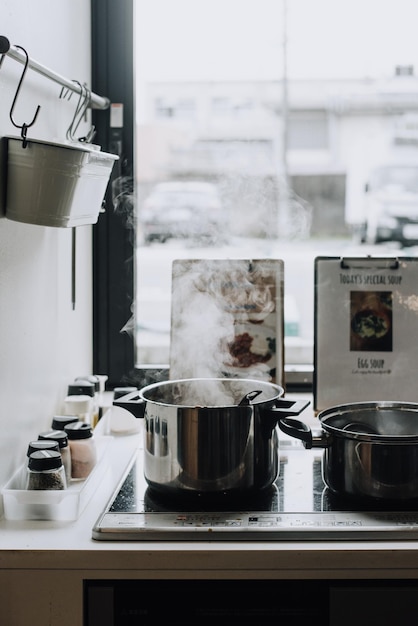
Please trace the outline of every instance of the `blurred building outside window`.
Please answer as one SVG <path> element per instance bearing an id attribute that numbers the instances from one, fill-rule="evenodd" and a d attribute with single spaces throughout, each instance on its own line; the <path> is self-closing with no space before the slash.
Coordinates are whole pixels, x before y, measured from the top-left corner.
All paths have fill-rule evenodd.
<path id="1" fill-rule="evenodd" d="M 349 0 L 336 3 L 331 0 L 214 0 L 196 3 L 191 0 L 139 0 L 136 4 L 137 88 L 136 166 L 137 248 L 136 342 L 138 363 L 167 363 L 169 356 L 171 288 L 171 262 L 177 258 L 283 258 L 285 262 L 285 327 L 286 365 L 311 367 L 313 360 L 314 279 L 313 266 L 315 256 L 383 254 L 386 248 L 368 249 L 362 237 L 365 221 L 365 190 L 372 168 L 392 158 L 415 159 L 418 143 L 418 51 L 414 29 L 414 7 L 405 0 L 353 2 Z M 158 184 L 169 182 L 208 182 L 218 190 L 224 216 L 220 241 L 178 233 L 161 241 L 145 239 L 146 202 Z M 190 207 L 177 206 L 178 222 Z M 416 242 L 411 240 L 408 253 L 414 255 Z M 387 241 L 389 253 L 397 246 Z"/>

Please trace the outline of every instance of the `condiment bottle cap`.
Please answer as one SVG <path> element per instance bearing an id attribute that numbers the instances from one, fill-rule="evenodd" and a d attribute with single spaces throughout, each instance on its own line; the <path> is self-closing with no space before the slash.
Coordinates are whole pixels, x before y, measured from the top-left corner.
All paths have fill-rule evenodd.
<path id="1" fill-rule="evenodd" d="M 75 383 L 78 384 L 86 382 L 93 384 L 94 389 L 96 392 L 100 391 L 100 381 L 97 375 L 87 375 L 85 376 L 80 376 L 75 379 Z"/>
<path id="2" fill-rule="evenodd" d="M 86 380 L 81 380 L 69 385 L 67 393 L 68 396 L 79 395 L 85 395 L 89 396 L 94 397 L 95 391 L 95 386 L 93 383 Z"/>
<path id="3" fill-rule="evenodd" d="M 53 450 L 46 449 L 31 453 L 29 457 L 28 467 L 32 470 L 44 470 L 57 469 L 62 466 L 62 461 L 61 454 Z"/>
<path id="4" fill-rule="evenodd" d="M 53 430 L 46 431 L 39 434 L 38 437 L 39 440 L 54 440 L 59 443 L 59 448 L 65 448 L 68 444 L 68 437 L 67 433 L 63 430 L 51 429 Z"/>
<path id="5" fill-rule="evenodd" d="M 51 440 L 34 440 L 29 442 L 27 452 L 28 457 L 33 453 L 38 451 L 47 450 L 53 450 L 59 452 L 59 445 L 58 441 L 49 439 Z"/>
<path id="6" fill-rule="evenodd" d="M 65 432 L 67 433 L 69 440 L 82 439 L 89 438 L 93 436 L 92 429 L 90 425 L 84 422 L 79 421 L 77 422 L 73 422 L 65 426 Z"/>
<path id="7" fill-rule="evenodd" d="M 55 415 L 52 420 L 52 429 L 63 430 L 66 424 L 76 421 L 78 421 L 78 415 Z"/>

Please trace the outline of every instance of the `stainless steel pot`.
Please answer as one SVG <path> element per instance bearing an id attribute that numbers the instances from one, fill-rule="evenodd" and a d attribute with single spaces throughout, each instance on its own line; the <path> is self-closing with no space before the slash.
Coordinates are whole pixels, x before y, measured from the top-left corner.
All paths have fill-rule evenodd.
<path id="1" fill-rule="evenodd" d="M 418 498 L 418 403 L 391 402 L 361 402 L 336 406 L 320 412 L 318 416 L 321 427 L 315 434 L 310 427 L 299 420 L 284 418 L 279 420 L 279 426 L 282 431 L 301 440 L 306 448 L 324 447 L 322 470 L 324 482 L 331 491 L 339 495 L 380 500 L 399 501 Z"/>
<path id="2" fill-rule="evenodd" d="M 284 391 L 280 386 L 260 380 L 217 378 L 193 378 L 152 384 L 143 388 L 136 394 L 131 394 L 117 401 L 118 405 L 131 410 L 139 417 L 144 416 L 144 473 L 149 486 L 165 494 L 175 496 L 189 494 L 217 495 L 227 493 L 240 495 L 254 490 L 258 491 L 270 487 L 277 477 L 279 465 L 279 445 L 276 427 L 279 417 L 297 415 L 308 405 L 308 401 L 290 401 L 282 398 Z"/>

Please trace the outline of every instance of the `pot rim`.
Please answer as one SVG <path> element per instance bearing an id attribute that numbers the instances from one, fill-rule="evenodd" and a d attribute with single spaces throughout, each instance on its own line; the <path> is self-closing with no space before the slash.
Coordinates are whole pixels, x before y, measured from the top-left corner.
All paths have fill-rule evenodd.
<path id="1" fill-rule="evenodd" d="M 257 379 L 218 377 L 193 377 L 195 378 L 176 379 L 157 382 L 142 387 L 138 392 L 139 397 L 145 402 L 149 402 L 159 406 L 195 409 L 246 408 L 246 407 L 240 407 L 239 404 L 213 404 L 198 405 L 190 403 L 175 403 L 147 398 L 147 393 L 159 388 L 167 388 L 176 384 L 210 382 L 219 383 L 229 382 L 238 383 L 249 383 L 249 387 L 247 393 L 261 385 L 267 390 L 275 391 L 275 395 L 267 399 L 256 400 L 257 398 L 251 401 L 249 406 L 261 405 L 273 402 L 283 396 L 285 392 L 284 388 L 277 384 L 268 381 Z"/>
<path id="2" fill-rule="evenodd" d="M 324 431 L 329 434 L 342 438 L 353 439 L 363 442 L 370 442 L 386 444 L 408 445 L 414 443 L 418 443 L 418 403 L 398 401 L 369 401 L 365 402 L 357 402 L 338 405 L 323 410 L 318 414 L 318 418 Z M 398 435 L 360 432 L 353 430 L 347 430 L 327 423 L 327 421 L 336 416 L 350 414 L 354 417 L 357 411 L 369 411 L 374 411 L 396 410 L 417 413 L 417 434 L 412 434 Z"/>

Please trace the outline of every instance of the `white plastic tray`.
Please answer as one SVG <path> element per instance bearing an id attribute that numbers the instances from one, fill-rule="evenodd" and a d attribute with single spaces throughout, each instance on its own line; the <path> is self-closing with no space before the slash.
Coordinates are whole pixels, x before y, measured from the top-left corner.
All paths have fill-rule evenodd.
<path id="1" fill-rule="evenodd" d="M 72 481 L 66 490 L 28 490 L 22 489 L 26 475 L 26 466 L 21 466 L 19 469 L 2 489 L 4 512 L 5 518 L 9 520 L 76 520 L 84 509 L 86 505 L 97 488 L 107 467 L 106 449 L 113 438 L 109 436 L 96 436 L 95 440 L 97 448 L 98 460 L 95 467 L 87 479 L 82 481 Z"/>

